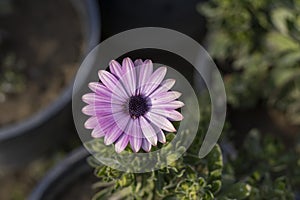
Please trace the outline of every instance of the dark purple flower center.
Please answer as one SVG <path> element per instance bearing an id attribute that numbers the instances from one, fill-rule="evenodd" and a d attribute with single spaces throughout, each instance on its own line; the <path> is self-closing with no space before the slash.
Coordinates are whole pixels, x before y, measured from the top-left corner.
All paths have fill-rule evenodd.
<path id="1" fill-rule="evenodd" d="M 149 109 L 148 105 L 147 104 L 147 98 L 146 98 L 141 95 L 136 95 L 138 96 L 134 96 L 130 97 L 129 102 L 129 113 L 132 118 L 137 118 L 145 114 Z"/>

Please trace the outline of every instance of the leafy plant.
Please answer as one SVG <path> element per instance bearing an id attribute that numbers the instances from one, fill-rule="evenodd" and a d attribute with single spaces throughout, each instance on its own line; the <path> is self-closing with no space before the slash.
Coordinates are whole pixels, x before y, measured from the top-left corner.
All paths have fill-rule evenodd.
<path id="1" fill-rule="evenodd" d="M 259 100 L 264 100 L 270 107 L 274 107 L 284 113 L 289 120 L 296 124 L 300 124 L 300 105 L 298 100 L 300 97 L 299 83 L 300 63 L 300 1 L 296 0 L 247 0 L 243 1 L 225 0 L 212 0 L 198 6 L 199 11 L 207 17 L 208 23 L 208 49 L 211 55 L 216 59 L 223 70 L 232 72 L 225 77 L 228 101 L 232 106 L 239 107 L 248 107 L 255 106 Z"/>
<path id="2" fill-rule="evenodd" d="M 300 158 L 299 145 L 289 149 L 278 139 L 270 135 L 262 135 L 256 130 L 252 130 L 246 137 L 242 145 L 237 147 L 236 156 L 232 158 L 229 153 L 228 161 L 224 167 L 224 179 L 223 183 L 227 182 L 223 185 L 231 185 L 232 182 L 241 181 L 251 187 L 251 191 L 249 195 L 248 199 L 295 199 L 294 191 L 297 191 L 300 185 L 300 181 L 299 177 L 300 173 L 299 166 L 300 163 L 299 156 Z"/>

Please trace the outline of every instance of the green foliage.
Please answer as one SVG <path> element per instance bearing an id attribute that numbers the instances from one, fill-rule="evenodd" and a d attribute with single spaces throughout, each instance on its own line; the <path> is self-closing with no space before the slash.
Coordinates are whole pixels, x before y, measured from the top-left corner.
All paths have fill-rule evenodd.
<path id="1" fill-rule="evenodd" d="M 287 118 L 293 123 L 300 124 L 300 104 L 298 100 L 300 97 L 300 64 L 300 11 L 299 0 L 245 0 L 241 1 L 229 0 L 212 0 L 204 4 L 200 4 L 198 8 L 200 12 L 206 16 L 208 21 L 208 46 L 210 54 L 219 62 L 221 69 L 233 71 L 225 77 L 225 81 L 228 98 L 228 102 L 233 106 L 238 107 L 248 107 L 255 106 L 259 100 L 265 100 L 270 106 L 275 108 L 286 114 Z"/>
<path id="2" fill-rule="evenodd" d="M 216 194 L 220 191 L 222 185 L 221 182 L 221 177 L 223 165 L 221 150 L 219 146 L 215 146 L 209 155 L 204 159 L 199 159 L 196 155 L 188 154 L 174 163 L 162 169 L 147 173 L 138 174 L 122 172 L 119 171 L 106 166 L 97 165 L 94 160 L 90 158 L 91 165 L 95 167 L 95 174 L 101 179 L 100 183 L 95 184 L 99 189 L 100 192 L 95 195 L 94 199 L 107 199 L 111 198 L 130 199 L 180 199 L 184 200 L 195 199 L 214 199 Z"/>
<path id="3" fill-rule="evenodd" d="M 248 199 L 294 199 L 294 195 L 293 191 L 297 191 L 300 185 L 300 180 L 299 176 L 300 174 L 299 161 L 300 153 L 297 147 L 289 149 L 279 140 L 269 135 L 262 135 L 255 130 L 252 130 L 246 137 L 242 145 L 238 147 L 238 154 L 236 158 L 232 159 L 229 158 L 229 162 L 224 166 L 224 175 L 223 184 L 226 185 L 232 185 L 233 182 L 239 181 L 251 188 Z"/>

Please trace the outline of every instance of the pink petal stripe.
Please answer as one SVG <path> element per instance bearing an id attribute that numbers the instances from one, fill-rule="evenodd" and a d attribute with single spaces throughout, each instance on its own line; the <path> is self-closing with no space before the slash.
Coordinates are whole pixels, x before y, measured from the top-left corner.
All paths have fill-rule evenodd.
<path id="1" fill-rule="evenodd" d="M 142 116 L 139 118 L 140 122 L 141 129 L 145 138 L 154 146 L 158 145 L 157 144 L 157 136 L 155 131 L 151 124 Z"/>
<path id="2" fill-rule="evenodd" d="M 120 136 L 123 132 L 122 130 L 117 127 L 119 126 L 113 125 L 111 129 L 105 134 L 104 143 L 107 145 L 109 145 L 116 141 Z"/>
<path id="3" fill-rule="evenodd" d="M 91 117 L 86 121 L 84 125 L 86 129 L 94 129 L 97 125 L 98 127 L 98 121 L 97 117 L 93 117 L 95 116 Z"/>
<path id="4" fill-rule="evenodd" d="M 150 94 L 149 97 L 152 97 L 156 95 L 161 93 L 166 92 L 171 89 L 174 85 L 176 81 L 175 79 L 166 79 L 168 80 L 164 80 L 159 87 Z"/>
<path id="5" fill-rule="evenodd" d="M 157 133 L 158 141 L 164 144 L 165 142 L 166 144 L 166 138 L 164 132 L 161 130 Z"/>
<path id="6" fill-rule="evenodd" d="M 101 96 L 95 93 L 90 93 L 83 95 L 82 98 L 83 101 L 88 104 L 94 104 L 96 102 L 105 102 L 109 103 L 111 101 L 111 97 L 105 96 Z"/>
<path id="7" fill-rule="evenodd" d="M 110 97 L 106 96 L 100 96 L 99 94 L 93 93 L 89 93 L 82 96 L 82 100 L 86 103 L 91 105 L 94 104 L 98 104 L 103 105 L 101 104 L 106 104 L 115 105 L 113 104 L 120 105 L 124 105 L 124 102 L 121 102 L 119 97 L 115 98 L 113 97 L 115 96 Z"/>
<path id="8" fill-rule="evenodd" d="M 88 84 L 88 87 L 94 92 L 102 96 L 110 97 L 111 96 L 111 92 L 109 91 L 107 87 L 106 87 L 102 84 L 98 82 L 92 82 Z"/>
<path id="9" fill-rule="evenodd" d="M 151 148 L 151 145 L 148 140 L 144 138 L 143 140 L 142 138 L 142 149 L 147 152 L 150 152 Z"/>
<path id="10" fill-rule="evenodd" d="M 128 114 L 121 112 L 117 113 L 115 113 L 113 114 L 113 118 L 115 122 L 119 129 L 120 129 L 124 132 L 125 131 L 127 126 L 128 126 L 128 124 L 131 119 L 131 118 Z"/>
<path id="11" fill-rule="evenodd" d="M 134 62 L 135 67 L 140 66 L 144 63 L 143 62 L 142 59 L 136 59 Z"/>
<path id="12" fill-rule="evenodd" d="M 115 125 L 115 123 L 113 118 L 110 114 L 110 116 L 104 116 L 98 117 L 98 121 L 101 128 L 105 133 L 110 129 L 111 129 L 111 127 Z"/>
<path id="13" fill-rule="evenodd" d="M 167 67 L 160 67 L 151 75 L 147 82 L 146 84 L 145 82 L 145 86 L 144 89 L 143 87 L 141 92 L 145 95 L 148 96 L 160 85 L 165 76 L 167 71 Z"/>
<path id="14" fill-rule="evenodd" d="M 184 119 L 182 118 L 184 118 L 182 114 L 175 110 L 171 110 L 159 109 L 151 109 L 151 111 L 150 112 L 161 115 L 161 116 L 165 117 L 169 120 L 174 121 L 180 121 Z"/>
<path id="15" fill-rule="evenodd" d="M 111 62 L 110 60 L 109 66 L 111 73 L 115 75 L 116 77 L 120 79 L 122 76 L 122 70 L 121 66 L 117 61 L 113 60 Z"/>
<path id="16" fill-rule="evenodd" d="M 169 120 L 162 116 L 151 112 L 148 112 L 145 116 L 146 118 L 159 128 L 160 128 L 166 131 L 172 132 L 176 132 L 176 130 L 172 123 Z"/>
<path id="17" fill-rule="evenodd" d="M 121 97 L 121 99 L 125 100 L 129 97 L 128 95 L 120 83 L 116 78 L 115 76 L 114 76 L 110 73 L 104 70 L 99 70 L 98 74 L 101 81 L 111 92 L 117 96 Z"/>
<path id="18" fill-rule="evenodd" d="M 118 139 L 116 143 L 115 144 L 115 151 L 118 153 L 122 152 L 126 147 L 129 141 L 129 136 L 125 134 L 122 134 Z"/>
<path id="19" fill-rule="evenodd" d="M 139 94 L 143 89 L 144 87 L 145 89 L 145 85 L 149 79 L 153 72 L 153 64 L 151 60 L 146 60 L 143 64 L 143 65 L 137 68 L 140 68 L 140 70 L 138 84 L 138 88 Z"/>
<path id="20" fill-rule="evenodd" d="M 100 125 L 99 125 L 95 127 L 92 132 L 91 135 L 93 138 L 99 138 L 104 136 L 105 134 L 105 132 L 101 129 Z"/>
<path id="21" fill-rule="evenodd" d="M 111 114 L 120 112 L 124 112 L 124 106 L 122 105 L 113 104 L 105 103 L 95 103 L 97 104 L 93 104 L 85 106 L 82 110 L 83 113 L 87 115 L 91 115 L 98 114 L 98 115 Z"/>
<path id="22" fill-rule="evenodd" d="M 132 125 L 129 130 L 130 131 L 131 129 L 132 133 L 130 133 L 131 137 L 130 138 L 130 144 L 132 148 L 132 149 L 134 152 L 138 152 L 140 150 L 142 143 L 143 135 L 140 127 L 139 120 L 138 119 L 132 120 Z"/>
<path id="23" fill-rule="evenodd" d="M 180 108 L 184 106 L 184 103 L 180 101 L 171 101 L 173 102 L 159 104 L 155 105 L 152 105 L 151 108 L 156 109 L 164 109 L 169 110 L 176 109 Z"/>
<path id="24" fill-rule="evenodd" d="M 121 79 L 124 85 L 124 87 L 130 96 L 135 94 L 136 90 L 136 70 L 132 61 L 130 58 L 126 58 L 124 59 L 123 60 L 122 66 L 123 70 L 123 74 L 124 73 Z"/>
<path id="25" fill-rule="evenodd" d="M 177 99 L 182 95 L 182 93 L 175 91 L 171 91 L 163 93 L 162 93 L 152 97 L 151 99 L 151 103 L 152 105 L 156 104 L 167 103 Z"/>

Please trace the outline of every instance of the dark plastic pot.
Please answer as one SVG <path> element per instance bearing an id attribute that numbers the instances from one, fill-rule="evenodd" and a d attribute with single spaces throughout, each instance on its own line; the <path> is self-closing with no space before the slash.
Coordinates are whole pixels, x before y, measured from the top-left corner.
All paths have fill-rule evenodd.
<path id="1" fill-rule="evenodd" d="M 73 127 L 71 104 L 72 89 L 73 83 L 71 82 L 56 100 L 45 109 L 25 120 L 21 122 L 4 127 L 0 129 L 0 169 L 11 169 L 19 167 L 50 149 L 57 146 L 57 145 L 70 138 L 70 131 Z M 96 46 L 99 41 L 100 35 L 100 17 L 98 4 L 96 0 L 72 0 L 71 2 L 80 17 L 83 31 L 84 45 L 86 53 Z M 73 138 L 76 135 L 73 131 Z"/>
<path id="2" fill-rule="evenodd" d="M 88 175 L 93 174 L 92 169 L 87 163 L 86 160 L 89 154 L 83 147 L 82 147 L 75 150 L 68 156 L 51 170 L 47 174 L 41 181 L 33 191 L 27 200 L 56 200 L 61 199 L 62 195 L 67 193 L 69 188 L 75 183 L 81 181 L 83 177 L 90 176 Z"/>

